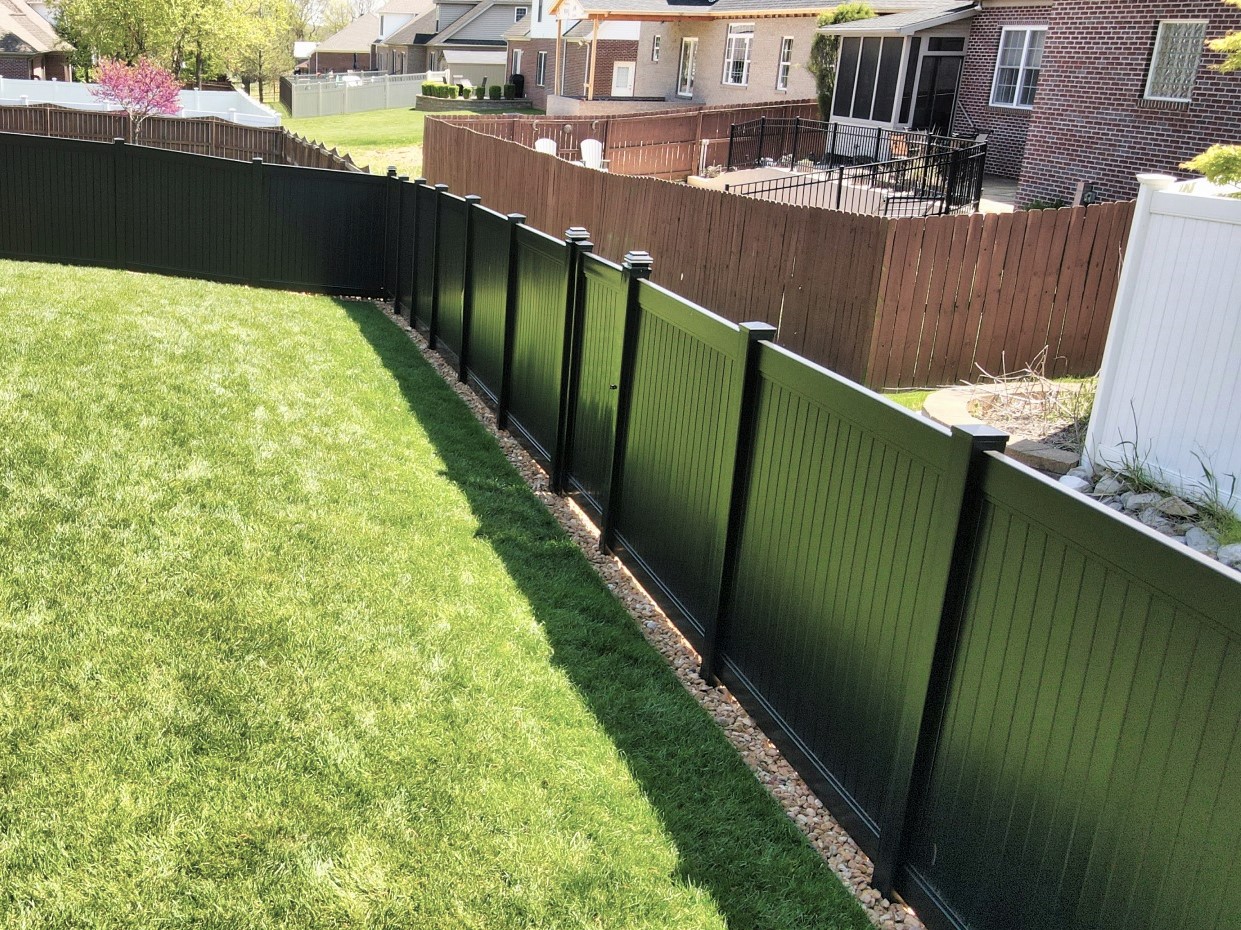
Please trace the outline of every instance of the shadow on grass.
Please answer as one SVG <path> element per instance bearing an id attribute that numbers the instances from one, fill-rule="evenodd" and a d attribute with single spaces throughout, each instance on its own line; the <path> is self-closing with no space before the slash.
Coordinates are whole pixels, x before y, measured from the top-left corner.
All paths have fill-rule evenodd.
<path id="1" fill-rule="evenodd" d="M 410 407 L 445 463 L 445 475 L 463 490 L 479 523 L 478 534 L 488 541 L 535 612 L 553 647 L 553 662 L 565 673 L 625 759 L 677 848 L 682 879 L 710 892 L 720 912 L 736 930 L 870 927 L 860 908 L 748 769 L 710 717 L 683 688 L 569 538 L 517 475 L 486 431 L 411 344 L 406 335 L 367 302 L 339 302 L 397 380 Z"/>

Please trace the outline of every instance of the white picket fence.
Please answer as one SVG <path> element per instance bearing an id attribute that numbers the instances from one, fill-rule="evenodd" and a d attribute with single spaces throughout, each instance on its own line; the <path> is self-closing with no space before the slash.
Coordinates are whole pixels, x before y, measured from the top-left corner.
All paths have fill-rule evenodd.
<path id="1" fill-rule="evenodd" d="M 1089 427 L 1086 452 L 1089 463 L 1115 465 L 1137 461 L 1158 479 L 1191 495 L 1213 494 L 1241 514 L 1241 200 L 1202 180 L 1178 183 L 1165 175 L 1140 175 L 1140 191 L 1102 365 L 1098 395 Z"/>

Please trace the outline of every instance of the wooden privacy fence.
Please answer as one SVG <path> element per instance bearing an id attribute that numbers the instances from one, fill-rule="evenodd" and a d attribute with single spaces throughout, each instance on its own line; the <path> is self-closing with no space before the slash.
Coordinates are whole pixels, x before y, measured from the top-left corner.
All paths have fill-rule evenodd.
<path id="1" fill-rule="evenodd" d="M 443 117 L 445 121 L 532 149 L 536 140 L 548 137 L 556 141 L 560 158 L 580 160 L 580 141 L 593 138 L 603 143 L 610 173 L 681 180 L 707 166 L 726 162 L 732 124 L 762 118 L 817 118 L 821 114 L 814 99 L 751 104 L 686 107 L 626 114 L 568 117 L 516 114 Z"/>
<path id="2" fill-rule="evenodd" d="M 214 118 L 189 119 L 153 116 L 143 122 L 141 141 L 142 146 L 244 161 L 261 158 L 268 163 L 358 172 L 362 170 L 350 158 L 280 128 L 245 126 Z M 129 118 L 124 113 L 79 110 L 52 106 L 0 106 L 0 132 L 29 134 L 109 143 L 118 137 L 133 142 Z"/>
<path id="3" fill-rule="evenodd" d="M 554 490 L 572 493 L 601 520 L 602 539 L 656 594 L 702 655 L 704 676 L 718 675 L 759 721 L 875 861 L 875 880 L 883 892 L 900 891 L 934 930 L 971 926 L 977 930 L 1231 930 L 1241 909 L 1241 731 L 1241 586 L 1227 569 L 1005 458 L 1003 436 L 985 428 L 951 433 L 772 343 L 772 327 L 723 320 L 649 280 L 651 258 L 631 250 L 622 266 L 597 255 L 584 228 L 558 239 L 446 189 L 397 179 L 235 163 L 128 147 L 0 135 L 0 155 L 19 170 L 0 190 L 0 209 L 31 219 L 26 231 L 0 225 L 0 255 L 120 263 L 107 249 L 116 227 L 124 265 L 201 276 L 249 276 L 306 290 L 387 294 L 548 468 Z M 195 253 L 185 237 L 164 235 L 161 210 L 171 207 L 213 229 L 241 209 L 247 222 L 289 237 L 288 254 L 251 265 L 244 239 L 225 252 Z M 97 197 L 71 233 L 59 229 L 70 205 L 108 180 L 119 182 L 124 197 Z M 138 203 L 129 169 L 158 167 L 153 203 Z M 176 192 L 213 184 L 202 196 Z"/>
<path id="4" fill-rule="evenodd" d="M 429 179 L 478 194 L 499 209 L 525 212 L 538 227 L 557 229 L 579 224 L 591 230 L 600 254 L 615 260 L 631 248 L 644 247 L 661 256 L 654 279 L 733 321 L 763 319 L 776 327 L 778 343 L 848 377 L 877 388 L 937 386 L 1026 365 L 1047 345 L 1051 375 L 1090 375 L 1099 369 L 1133 204 L 1127 203 L 999 215 L 888 219 L 794 206 L 583 168 L 474 131 L 469 123 L 427 120 L 423 162 Z"/>

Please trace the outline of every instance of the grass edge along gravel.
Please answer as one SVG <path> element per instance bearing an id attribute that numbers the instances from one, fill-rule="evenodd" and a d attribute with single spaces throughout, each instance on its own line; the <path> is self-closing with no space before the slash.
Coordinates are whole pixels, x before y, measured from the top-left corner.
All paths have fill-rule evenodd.
<path id="1" fill-rule="evenodd" d="M 196 925 L 205 926 L 690 926 L 863 928 L 862 912 L 658 656 L 461 402 L 372 305 L 133 274 L 2 262 L 0 312 L 5 318 L 0 418 L 0 607 L 6 687 L 0 700 L 0 820 L 0 923 L 27 927 Z"/>

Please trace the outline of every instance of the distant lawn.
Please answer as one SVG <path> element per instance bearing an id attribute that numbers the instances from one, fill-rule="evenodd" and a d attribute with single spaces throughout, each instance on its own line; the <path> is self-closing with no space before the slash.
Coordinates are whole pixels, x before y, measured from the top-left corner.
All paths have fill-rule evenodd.
<path id="1" fill-rule="evenodd" d="M 885 398 L 916 412 L 921 412 L 926 400 L 936 389 L 901 391 L 883 394 Z"/>
<path id="2" fill-rule="evenodd" d="M 125 273 L 0 261 L 0 900 L 0 926 L 20 928 L 563 928 L 866 928 L 864 916 L 674 676 L 459 400 L 417 355 L 404 336 L 370 305 Z"/>
<path id="3" fill-rule="evenodd" d="M 348 153 L 360 166 L 369 166 L 373 173 L 384 173 L 389 165 L 395 165 L 400 173 L 415 178 L 422 172 L 422 144 L 426 112 L 400 108 L 344 115 L 295 119 L 286 117 L 282 123 L 288 130 Z"/>

